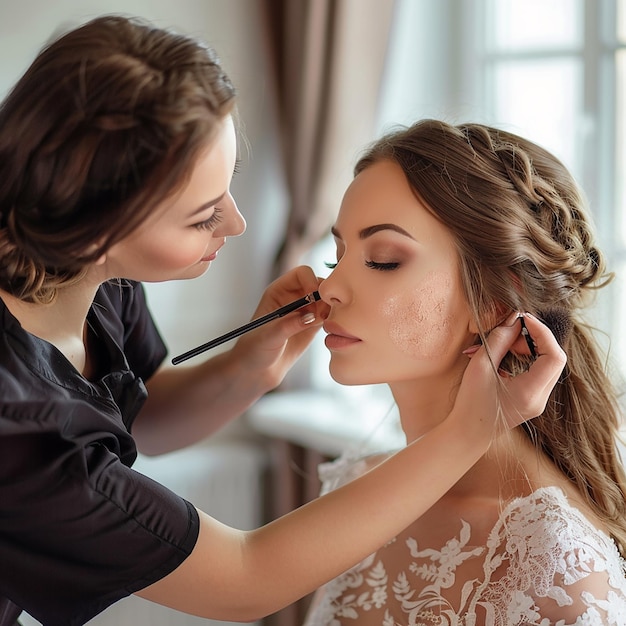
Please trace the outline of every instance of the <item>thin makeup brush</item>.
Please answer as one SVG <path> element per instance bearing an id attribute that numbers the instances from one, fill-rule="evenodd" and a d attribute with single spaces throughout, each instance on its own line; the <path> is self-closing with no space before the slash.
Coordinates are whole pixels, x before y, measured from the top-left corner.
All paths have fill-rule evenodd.
<path id="1" fill-rule="evenodd" d="M 559 308 L 555 307 L 540 314 L 540 318 L 543 322 L 551 331 L 561 347 L 566 343 L 573 326 L 572 321 L 567 311 L 563 308 Z M 535 344 L 526 326 L 524 316 L 520 316 L 520 321 L 522 328 L 521 332 L 525 339 L 531 355 L 534 360 L 538 357 Z"/>
<path id="2" fill-rule="evenodd" d="M 320 296 L 318 291 L 314 291 L 299 299 L 292 302 L 246 324 L 208 342 L 173 358 L 171 362 L 176 365 L 230 340 L 240 336 L 265 324 L 278 318 L 282 317 L 307 305 L 320 300 Z"/>
<path id="3" fill-rule="evenodd" d="M 535 345 L 533 340 L 528 330 L 523 316 L 520 316 L 519 318 L 521 326 L 521 332 L 525 339 L 530 352 L 530 354 L 533 360 L 537 358 L 537 354 Z"/>
<path id="4" fill-rule="evenodd" d="M 524 355 L 518 354 L 514 355 L 510 352 L 506 354 L 499 368 L 513 376 L 525 372 L 539 356 L 536 345 L 527 328 L 524 317 L 520 315 L 519 319 L 521 326 L 521 333 L 525 340 L 529 350 L 530 355 Z M 556 308 L 556 307 L 539 314 L 538 316 L 554 335 L 558 343 L 565 349 L 567 346 L 568 338 L 573 326 L 572 321 L 565 308 Z"/>

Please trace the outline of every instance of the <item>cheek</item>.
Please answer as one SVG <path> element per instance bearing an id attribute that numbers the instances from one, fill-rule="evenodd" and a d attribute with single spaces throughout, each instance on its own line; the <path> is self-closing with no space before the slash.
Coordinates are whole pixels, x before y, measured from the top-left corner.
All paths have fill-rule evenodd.
<path id="1" fill-rule="evenodd" d="M 143 249 L 144 258 L 150 259 L 151 263 L 159 266 L 175 268 L 182 268 L 197 263 L 206 249 L 206 242 L 200 240 L 190 239 L 183 241 L 174 241 L 156 237 L 146 243 Z"/>
<path id="2" fill-rule="evenodd" d="M 389 338 L 398 350 L 411 357 L 420 358 L 430 358 L 444 354 L 450 349 L 449 339 L 452 331 L 454 318 L 450 306 L 452 287 L 452 282 L 449 275 L 432 273 L 414 290 L 395 296 L 386 302 L 382 312 L 383 316 L 387 318 Z"/>

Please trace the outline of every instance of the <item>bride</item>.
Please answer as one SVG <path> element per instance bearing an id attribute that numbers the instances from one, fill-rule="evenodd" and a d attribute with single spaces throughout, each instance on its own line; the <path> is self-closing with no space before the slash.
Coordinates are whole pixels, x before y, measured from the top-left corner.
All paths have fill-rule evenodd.
<path id="1" fill-rule="evenodd" d="M 501 378 L 518 375 L 541 354 L 542 347 L 532 339 L 532 320 L 544 319 L 568 354 L 568 362 L 543 414 L 495 441 L 486 455 L 429 510 L 392 541 L 317 592 L 307 617 L 306 626 L 357 624 L 361 626 L 444 625 L 531 626 L 566 625 L 621 626 L 626 623 L 626 481 L 615 442 L 619 418 L 616 399 L 593 336 L 580 317 L 591 293 L 608 282 L 602 255 L 595 246 L 583 203 L 573 180 L 558 159 L 532 143 L 514 135 L 477 124 L 454 126 L 427 119 L 375 142 L 358 163 L 333 230 L 338 260 L 318 291 L 331 310 L 324 325 L 332 378 L 345 385 L 388 383 L 397 406 L 407 443 L 417 440 L 444 419 L 453 404 L 466 365 L 492 328 L 503 321 L 523 327 L 518 351 L 526 357 L 505 359 L 498 367 Z M 344 484 L 380 462 L 381 456 L 344 458 L 320 468 L 325 492 Z"/>

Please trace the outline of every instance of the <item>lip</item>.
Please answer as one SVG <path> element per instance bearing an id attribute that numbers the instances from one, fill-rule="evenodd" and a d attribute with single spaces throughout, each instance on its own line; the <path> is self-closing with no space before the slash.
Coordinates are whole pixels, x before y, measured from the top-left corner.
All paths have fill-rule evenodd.
<path id="1" fill-rule="evenodd" d="M 324 323 L 323 328 L 327 335 L 325 339 L 325 345 L 330 350 L 335 350 L 349 347 L 358 343 L 362 340 L 349 333 L 340 326 L 334 322 L 328 320 Z"/>
<path id="2" fill-rule="evenodd" d="M 209 255 L 205 257 L 204 257 L 199 261 L 204 262 L 210 262 L 214 260 L 215 260 L 219 251 L 224 244 L 223 242 L 222 244 Z"/>

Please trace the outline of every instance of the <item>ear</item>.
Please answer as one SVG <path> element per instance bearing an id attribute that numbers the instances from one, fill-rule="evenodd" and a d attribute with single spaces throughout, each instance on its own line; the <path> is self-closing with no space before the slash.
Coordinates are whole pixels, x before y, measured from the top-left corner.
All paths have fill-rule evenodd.
<path id="1" fill-rule="evenodd" d="M 502 322 L 511 312 L 510 310 L 500 303 L 493 303 L 489 312 L 483 316 L 481 323 L 483 330 L 490 330 Z M 479 335 L 479 328 L 477 320 L 473 317 L 472 317 L 468 326 L 469 333 Z"/>
<path id="2" fill-rule="evenodd" d="M 104 242 L 104 238 L 93 243 L 88 245 L 86 249 L 85 254 L 86 255 L 92 254 L 102 248 Z M 105 265 L 107 258 L 107 254 L 105 250 L 93 263 L 94 265 L 98 266 Z"/>
<path id="3" fill-rule="evenodd" d="M 476 320 L 472 317 L 469 322 L 468 329 L 469 333 L 470 333 L 474 335 L 478 335 L 479 334 L 478 325 L 476 322 Z"/>

